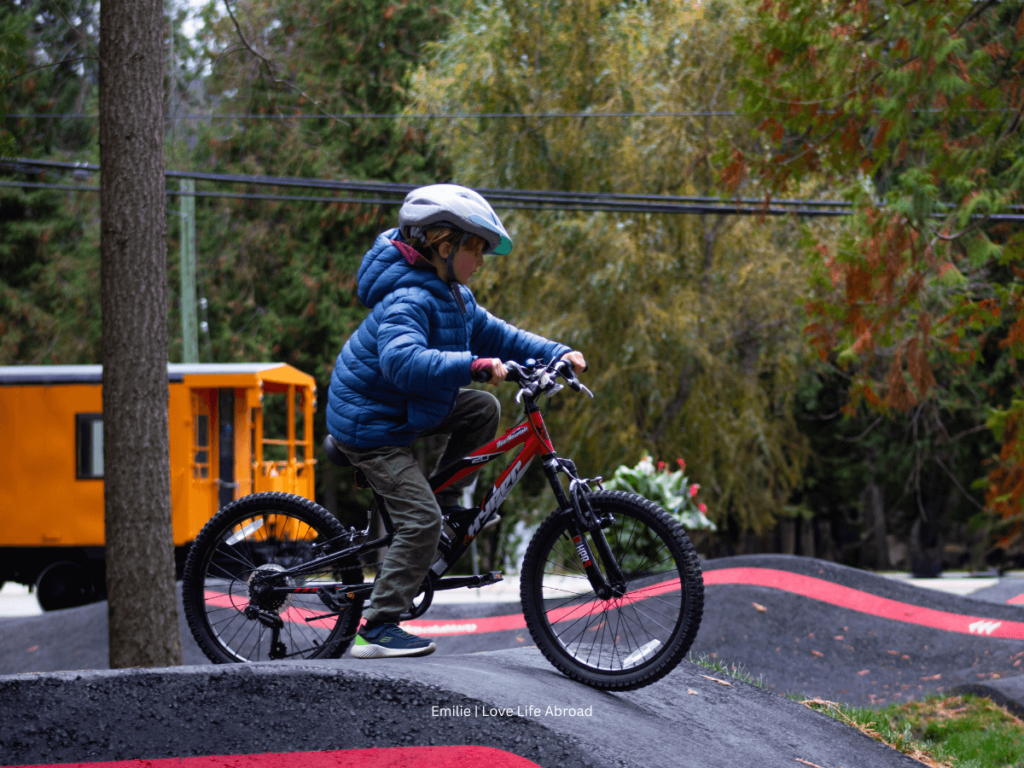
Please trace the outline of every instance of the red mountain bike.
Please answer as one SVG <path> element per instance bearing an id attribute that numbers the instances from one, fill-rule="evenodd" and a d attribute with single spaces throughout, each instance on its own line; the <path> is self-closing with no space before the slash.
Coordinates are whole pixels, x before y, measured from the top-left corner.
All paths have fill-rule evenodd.
<path id="1" fill-rule="evenodd" d="M 557 505 L 531 539 L 521 569 L 521 601 L 529 631 L 544 656 L 567 676 L 601 689 L 628 690 L 648 685 L 671 671 L 687 653 L 698 631 L 703 609 L 703 583 L 698 558 L 681 525 L 653 502 L 633 494 L 601 490 L 600 479 L 581 479 L 572 461 L 557 455 L 536 401 L 563 388 L 560 377 L 574 390 L 591 393 L 578 381 L 568 360 L 548 365 L 529 361 L 524 367 L 510 361 L 507 380 L 518 384 L 526 418 L 502 435 L 429 479 L 435 493 L 507 452 L 520 449 L 478 506 L 447 520 L 433 564 L 408 617 L 418 617 L 428 609 L 436 591 L 494 584 L 502 579 L 498 571 L 479 576 L 446 576 L 536 458 L 541 461 Z M 202 651 L 215 663 L 339 657 L 351 643 L 373 583 L 365 583 L 361 558 L 391 544 L 395 530 L 383 500 L 375 494 L 365 530 L 345 529 L 334 516 L 308 499 L 279 492 L 245 496 L 222 509 L 202 529 L 190 551 L 184 573 L 184 607 L 189 625 Z M 324 443 L 330 459 L 343 466 L 348 463 L 329 437 Z M 375 516 L 379 515 L 387 535 L 372 540 Z M 357 483 L 367 485 L 357 470 Z"/>

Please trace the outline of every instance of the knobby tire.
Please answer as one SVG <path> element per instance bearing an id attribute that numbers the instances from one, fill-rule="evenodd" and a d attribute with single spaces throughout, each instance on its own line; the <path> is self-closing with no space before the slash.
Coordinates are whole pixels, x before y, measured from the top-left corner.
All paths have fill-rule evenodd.
<path id="1" fill-rule="evenodd" d="M 589 496 L 598 515 L 613 514 L 616 522 L 603 532 L 625 578 L 618 597 L 599 600 L 587 578 L 574 541 L 569 534 L 566 517 L 556 512 L 542 523 L 531 540 L 522 565 L 521 596 L 527 626 L 539 649 L 554 666 L 572 679 L 605 690 L 631 690 L 651 684 L 668 674 L 685 656 L 697 635 L 703 611 L 703 582 L 698 557 L 682 526 L 656 504 L 638 495 L 603 490 Z M 584 535 L 593 560 L 608 579 L 607 570 L 593 542 L 593 534 Z"/>
<path id="2" fill-rule="evenodd" d="M 213 663 L 270 661 L 272 630 L 258 621 L 242 614 L 250 603 L 249 580 L 256 569 L 272 570 L 292 567 L 324 553 L 312 546 L 345 535 L 341 523 L 322 507 L 303 497 L 282 493 L 259 493 L 246 496 L 224 507 L 202 528 L 189 552 L 183 576 L 183 603 L 187 622 L 200 648 Z M 342 655 L 352 640 L 360 619 L 363 605 L 357 600 L 339 615 L 308 622 L 304 619 L 332 613 L 316 593 L 296 593 L 269 609 L 284 623 L 279 635 L 287 659 L 337 658 Z M 363 583 L 362 568 L 354 561 L 335 566 L 332 572 L 291 578 L 290 586 L 315 588 L 318 581 L 341 581 L 347 584 Z"/>

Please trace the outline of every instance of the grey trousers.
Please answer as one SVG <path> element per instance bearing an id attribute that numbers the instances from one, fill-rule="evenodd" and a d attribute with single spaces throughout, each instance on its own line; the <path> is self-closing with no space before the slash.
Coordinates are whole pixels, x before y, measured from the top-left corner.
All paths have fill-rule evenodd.
<path id="1" fill-rule="evenodd" d="M 396 529 L 395 537 L 379 570 L 368 608 L 363 613 L 368 623 L 397 622 L 400 614 L 409 608 L 432 562 L 442 527 L 440 506 L 458 505 L 462 490 L 474 479 L 472 474 L 449 487 L 436 498 L 413 456 L 410 446 L 386 446 L 364 451 L 339 444 L 352 463 L 363 471 L 374 490 L 383 498 Z M 436 468 L 450 464 L 491 440 L 496 434 L 500 416 L 500 404 L 492 394 L 478 390 L 462 389 L 453 412 L 437 427 L 424 433 L 420 437 L 445 434 L 449 438 Z"/>

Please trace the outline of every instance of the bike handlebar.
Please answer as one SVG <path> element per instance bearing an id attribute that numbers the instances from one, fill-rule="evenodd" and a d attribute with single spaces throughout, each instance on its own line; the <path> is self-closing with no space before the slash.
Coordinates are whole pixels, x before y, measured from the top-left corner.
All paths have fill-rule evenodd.
<path id="1" fill-rule="evenodd" d="M 555 379 L 561 376 L 574 391 L 582 391 L 592 398 L 594 394 L 578 380 L 572 361 L 562 359 L 552 364 L 548 364 L 530 359 L 523 366 L 511 360 L 504 363 L 509 373 L 504 380 L 519 384 L 521 391 L 526 391 L 531 398 L 544 393 L 553 393 L 562 387 Z M 491 380 L 493 374 L 488 370 L 480 370 L 472 374 L 473 380 L 484 383 Z"/>

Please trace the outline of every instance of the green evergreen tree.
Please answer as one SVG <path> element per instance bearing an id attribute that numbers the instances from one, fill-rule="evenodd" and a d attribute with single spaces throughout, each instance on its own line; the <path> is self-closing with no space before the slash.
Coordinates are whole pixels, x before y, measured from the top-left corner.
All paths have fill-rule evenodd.
<path id="1" fill-rule="evenodd" d="M 43 189 L 0 187 L 0 364 L 98 363 L 100 332 L 98 195 L 87 193 L 68 193 Z M 0 7 L 0 28 L 5 42 L 15 38 L 19 48 L 7 50 L 7 80 L 0 85 L 7 115 L 2 124 L 8 139 L 7 154 L 37 159 L 96 160 L 96 121 L 12 117 L 19 114 L 94 112 L 96 108 L 98 5 L 90 0 L 80 0 L 62 5 L 63 12 L 38 0 L 16 0 Z M 91 175 L 53 172 L 42 175 L 5 174 L 5 180 L 74 184 L 98 183 Z M 11 68 L 11 55 L 20 63 Z"/>
<path id="2" fill-rule="evenodd" d="M 344 118 L 345 113 L 396 114 L 404 110 L 409 76 L 423 43 L 437 38 L 447 26 L 447 17 L 435 4 L 415 1 L 385 7 L 371 0 L 322 0 L 299 4 L 268 0 L 232 3 L 232 16 L 207 13 L 208 25 L 197 41 L 204 50 L 195 67 L 211 66 L 203 97 L 214 115 L 249 114 L 266 119 L 179 124 L 169 166 L 215 172 L 431 184 L 448 176 L 447 164 L 418 129 L 395 119 Z M 372 203 L 327 204 L 197 198 L 199 289 L 207 303 L 208 336 L 199 339 L 201 361 L 273 360 L 286 362 L 316 377 L 319 387 L 315 435 L 323 437 L 328 385 L 338 352 L 367 312 L 356 296 L 355 276 L 362 256 L 380 232 L 397 224 L 397 207 Z M 177 296 L 173 297 L 169 320 L 172 331 L 171 359 L 181 359 Z M 237 185 L 235 192 L 309 194 L 315 192 Z M 344 486 L 339 500 L 356 512 L 364 510 Z M 321 462 L 318 478 L 322 493 L 326 467 Z M 171 286 L 178 286 L 177 267 L 171 268 Z M 316 119 L 273 119 L 302 114 Z"/>

